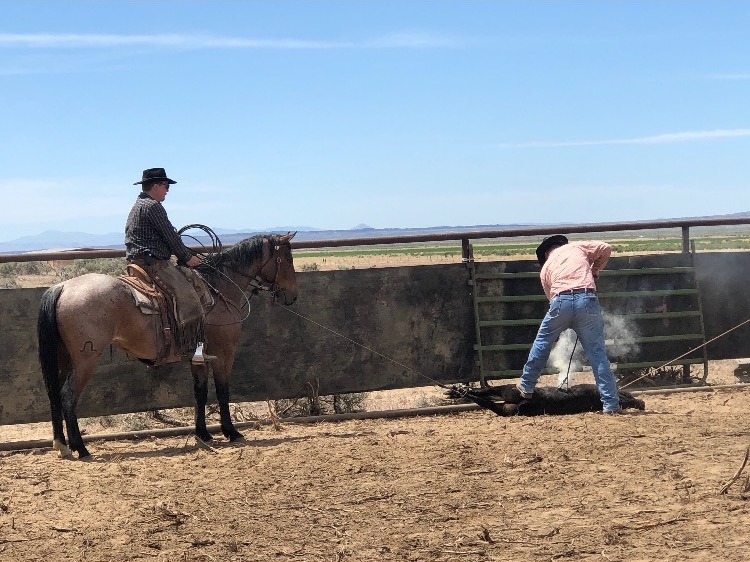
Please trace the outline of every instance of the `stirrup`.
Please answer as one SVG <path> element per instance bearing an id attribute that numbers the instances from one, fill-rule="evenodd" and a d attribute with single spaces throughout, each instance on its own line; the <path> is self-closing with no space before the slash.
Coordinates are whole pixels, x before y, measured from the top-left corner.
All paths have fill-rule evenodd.
<path id="1" fill-rule="evenodd" d="M 203 342 L 198 342 L 195 352 L 191 360 L 192 363 L 198 365 L 207 363 L 217 359 L 217 356 L 208 354 L 203 352 Z"/>
<path id="2" fill-rule="evenodd" d="M 200 355 L 195 354 L 191 360 L 192 364 L 201 365 L 207 363 L 212 362 L 219 357 L 203 353 Z"/>

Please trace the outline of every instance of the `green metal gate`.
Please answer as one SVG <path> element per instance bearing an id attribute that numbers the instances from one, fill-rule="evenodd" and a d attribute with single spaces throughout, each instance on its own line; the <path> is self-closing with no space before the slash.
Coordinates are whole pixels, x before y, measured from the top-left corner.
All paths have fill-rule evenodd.
<path id="1" fill-rule="evenodd" d="M 618 376 L 643 369 L 662 366 L 666 363 L 683 366 L 684 377 L 688 379 L 690 365 L 703 364 L 703 382 L 707 375 L 706 346 L 698 347 L 706 341 L 701 303 L 691 254 L 670 254 L 661 256 L 641 256 L 611 259 L 597 282 L 598 294 L 605 315 L 627 327 L 634 334 L 627 342 L 630 347 L 638 349 L 619 356 L 617 349 L 608 349 L 609 359 L 615 363 Z M 519 377 L 539 326 L 548 307 L 547 299 L 542 290 L 536 262 L 473 262 L 469 264 L 471 275 L 470 284 L 473 297 L 476 341 L 475 348 L 480 380 L 483 387 L 489 380 Z M 622 348 L 621 342 L 615 348 Z"/>

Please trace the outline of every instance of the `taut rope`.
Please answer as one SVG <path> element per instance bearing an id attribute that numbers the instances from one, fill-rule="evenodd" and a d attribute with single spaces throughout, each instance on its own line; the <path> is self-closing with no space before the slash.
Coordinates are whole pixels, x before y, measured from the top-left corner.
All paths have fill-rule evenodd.
<path id="1" fill-rule="evenodd" d="M 661 369 L 697 350 L 702 348 L 742 326 L 746 324 L 750 323 L 750 317 L 744 321 L 709 340 L 700 345 L 693 348 L 681 355 L 657 367 L 653 367 L 646 373 L 621 387 L 621 389 L 625 388 Z"/>

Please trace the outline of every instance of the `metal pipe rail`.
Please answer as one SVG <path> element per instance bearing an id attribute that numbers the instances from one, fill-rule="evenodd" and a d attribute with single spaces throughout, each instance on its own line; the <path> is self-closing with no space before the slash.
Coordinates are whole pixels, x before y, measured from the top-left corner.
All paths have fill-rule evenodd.
<path id="1" fill-rule="evenodd" d="M 682 229 L 682 252 L 689 252 L 689 229 L 695 227 L 745 225 L 750 224 L 750 217 L 726 217 L 718 218 L 674 219 L 613 223 L 574 224 L 524 228 L 511 228 L 487 231 L 450 231 L 438 233 L 377 237 L 347 238 L 342 239 L 295 241 L 291 242 L 293 249 L 364 246 L 444 241 L 461 241 L 465 254 L 468 247 L 468 240 L 475 239 L 505 238 L 527 236 L 542 236 L 552 234 L 561 234 L 630 231 L 678 228 Z M 82 248 L 65 251 L 33 252 L 14 254 L 0 254 L 0 263 L 125 257 L 125 249 L 108 249 Z M 189 246 L 193 249 L 202 250 L 202 246 Z"/>

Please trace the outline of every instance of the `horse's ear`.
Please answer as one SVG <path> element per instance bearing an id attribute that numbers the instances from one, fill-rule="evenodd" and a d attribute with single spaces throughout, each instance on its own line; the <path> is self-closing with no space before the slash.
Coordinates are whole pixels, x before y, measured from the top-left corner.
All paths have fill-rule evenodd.
<path id="1" fill-rule="evenodd" d="M 294 238 L 294 237 L 297 233 L 297 231 L 294 232 L 288 231 L 286 236 L 285 237 L 287 241 L 289 241 Z"/>

